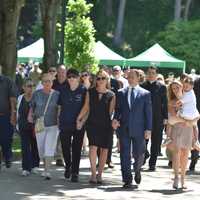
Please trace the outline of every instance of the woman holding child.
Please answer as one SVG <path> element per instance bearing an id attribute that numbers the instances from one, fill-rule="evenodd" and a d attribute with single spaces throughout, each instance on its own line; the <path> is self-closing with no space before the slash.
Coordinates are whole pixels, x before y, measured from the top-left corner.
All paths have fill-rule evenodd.
<path id="1" fill-rule="evenodd" d="M 192 147 L 193 133 L 193 126 L 192 126 L 186 121 L 185 121 L 180 118 L 180 122 L 176 123 L 172 125 L 168 125 L 167 129 L 167 133 L 168 137 L 170 137 L 171 141 L 168 147 L 171 147 L 173 150 L 173 161 L 174 178 L 173 187 L 174 189 L 178 189 L 179 181 L 179 168 L 181 171 L 181 187 L 182 189 L 186 189 L 185 180 L 186 169 L 188 160 L 188 156 L 189 152 Z M 177 113 L 181 106 L 182 105 L 178 104 L 180 97 L 181 95 L 182 97 L 183 86 L 180 82 L 175 80 L 169 86 L 168 91 L 169 97 L 168 95 L 169 103 L 168 107 L 169 113 L 169 120 L 170 122 L 170 117 L 173 118 L 177 116 L 178 116 Z"/>

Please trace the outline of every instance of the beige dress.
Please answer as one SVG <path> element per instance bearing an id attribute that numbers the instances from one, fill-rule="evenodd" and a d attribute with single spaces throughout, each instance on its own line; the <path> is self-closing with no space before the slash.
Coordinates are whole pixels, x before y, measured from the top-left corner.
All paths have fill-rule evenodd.
<path id="1" fill-rule="evenodd" d="M 176 123 L 178 124 L 173 125 L 171 131 L 172 145 L 176 148 L 191 148 L 192 146 L 193 132 L 193 128 L 191 126 L 187 126 L 180 123 Z M 169 114 L 172 115 L 176 114 L 175 105 L 175 101 L 171 102 L 170 101 L 169 108 Z"/>

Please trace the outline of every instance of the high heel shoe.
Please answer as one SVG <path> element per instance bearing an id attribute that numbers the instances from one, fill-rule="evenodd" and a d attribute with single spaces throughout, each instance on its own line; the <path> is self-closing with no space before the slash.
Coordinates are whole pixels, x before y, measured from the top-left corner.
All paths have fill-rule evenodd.
<path id="1" fill-rule="evenodd" d="M 177 190 L 178 188 L 179 179 L 180 178 L 176 177 L 175 176 L 173 184 L 173 188 Z"/>
<path id="2" fill-rule="evenodd" d="M 102 177 L 99 175 L 96 176 L 97 182 L 97 184 L 102 184 Z"/>
<path id="3" fill-rule="evenodd" d="M 181 189 L 186 190 L 187 188 L 186 184 L 185 183 L 185 178 L 183 177 L 181 177 Z"/>

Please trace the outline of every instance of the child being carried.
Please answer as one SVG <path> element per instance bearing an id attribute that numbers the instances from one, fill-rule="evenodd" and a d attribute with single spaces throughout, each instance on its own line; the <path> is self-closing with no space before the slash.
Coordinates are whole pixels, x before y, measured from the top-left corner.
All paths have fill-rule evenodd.
<path id="1" fill-rule="evenodd" d="M 200 146 L 198 140 L 198 131 L 197 122 L 200 118 L 200 115 L 196 107 L 196 97 L 193 90 L 193 85 L 194 83 L 192 78 L 188 77 L 184 79 L 183 84 L 183 94 L 178 94 L 179 98 L 179 100 L 177 101 L 175 106 L 177 110 L 177 115 L 173 116 L 170 116 L 168 122 L 167 138 L 164 142 L 162 146 L 165 146 L 171 143 L 171 126 L 172 126 L 178 123 L 185 123 L 189 126 L 193 127 L 193 148 L 200 151 Z"/>

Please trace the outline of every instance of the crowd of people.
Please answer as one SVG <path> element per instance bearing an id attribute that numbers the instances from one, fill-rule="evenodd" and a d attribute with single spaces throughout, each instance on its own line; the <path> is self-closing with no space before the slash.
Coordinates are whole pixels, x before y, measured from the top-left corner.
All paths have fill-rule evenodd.
<path id="1" fill-rule="evenodd" d="M 171 75 L 165 80 L 163 75 L 158 73 L 158 69 L 152 65 L 147 69 L 146 73 L 140 69 L 123 69 L 119 66 L 110 67 L 102 66 L 96 75 L 90 74 L 87 70 L 80 72 L 72 68 L 67 69 L 64 65 L 49 68 L 47 73 L 42 73 L 37 62 L 33 67 L 18 65 L 15 83 L 0 72 L 0 145 L 3 155 L 0 159 L 0 166 L 3 159 L 7 168 L 11 168 L 12 160 L 12 144 L 13 134 L 15 129 L 21 138 L 22 164 L 22 175 L 27 176 L 33 173 L 38 173 L 38 168 L 44 168 L 41 175 L 47 180 L 51 180 L 51 166 L 53 159 L 56 159 L 56 165 L 65 167 L 64 177 L 74 182 L 79 182 L 79 167 L 82 153 L 86 152 L 89 145 L 89 156 L 91 176 L 89 180 L 90 184 L 102 184 L 103 180 L 102 176 L 106 163 L 110 169 L 114 167 L 112 160 L 113 134 L 116 133 L 120 158 L 123 187 L 128 188 L 132 187 L 133 178 L 132 173 L 132 161 L 134 172 L 134 181 L 139 185 L 142 179 L 141 170 L 148 158 L 149 171 L 156 171 L 157 158 L 161 153 L 161 146 L 166 147 L 169 162 L 168 166 L 173 168 L 174 176 L 172 185 L 174 189 L 186 188 L 185 177 L 189 154 L 191 150 L 191 161 L 189 169 L 194 172 L 199 155 L 200 147 L 199 142 L 200 114 L 200 78 L 183 73 L 179 78 L 175 78 Z M 163 142 L 163 133 L 167 135 Z M 152 144 L 148 148 L 149 139 Z"/>

